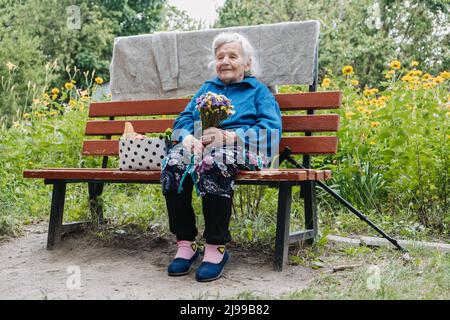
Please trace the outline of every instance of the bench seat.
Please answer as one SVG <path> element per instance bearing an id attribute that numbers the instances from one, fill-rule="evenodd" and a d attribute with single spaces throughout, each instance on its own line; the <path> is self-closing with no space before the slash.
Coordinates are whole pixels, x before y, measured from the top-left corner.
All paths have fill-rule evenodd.
<path id="1" fill-rule="evenodd" d="M 158 183 L 161 175 L 161 171 L 121 171 L 117 169 L 95 168 L 48 168 L 50 169 L 28 170 L 24 171 L 24 178 L 39 178 L 47 180 L 65 180 L 69 183 L 72 179 L 78 182 L 85 181 L 131 182 L 136 181 L 142 182 L 144 181 Z M 263 169 L 259 171 L 240 171 L 236 178 L 236 183 L 248 181 L 264 181 L 268 182 L 279 181 L 292 181 L 290 182 L 313 180 L 326 180 L 331 178 L 331 170 L 299 169 Z"/>

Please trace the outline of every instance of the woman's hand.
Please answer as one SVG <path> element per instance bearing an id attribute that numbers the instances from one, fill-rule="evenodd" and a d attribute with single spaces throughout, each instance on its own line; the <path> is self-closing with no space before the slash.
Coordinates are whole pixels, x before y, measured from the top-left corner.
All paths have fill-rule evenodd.
<path id="1" fill-rule="evenodd" d="M 192 135 L 188 135 L 183 139 L 182 144 L 185 148 L 191 152 L 193 151 L 195 155 L 201 155 L 203 151 L 204 147 L 202 143 Z"/>
<path id="2" fill-rule="evenodd" d="M 224 130 L 214 127 L 210 127 L 203 131 L 202 142 L 205 145 L 209 148 L 214 148 L 212 147 L 227 145 L 232 145 L 236 139 L 236 133 L 232 131 L 228 131 Z"/>

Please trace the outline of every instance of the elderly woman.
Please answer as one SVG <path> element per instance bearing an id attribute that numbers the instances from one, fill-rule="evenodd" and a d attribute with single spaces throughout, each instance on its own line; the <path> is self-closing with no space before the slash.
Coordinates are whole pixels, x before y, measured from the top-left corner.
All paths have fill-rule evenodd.
<path id="1" fill-rule="evenodd" d="M 173 276 L 186 275 L 199 255 L 199 249 L 195 241 L 198 232 L 193 208 L 191 204 L 192 190 L 194 185 L 201 196 L 205 227 L 203 235 L 206 241 L 203 260 L 196 273 L 196 280 L 201 281 L 211 281 L 219 278 L 230 255 L 225 249 L 225 244 L 231 241 L 229 226 L 231 216 L 234 179 L 239 170 L 257 170 L 270 164 L 270 159 L 274 156 L 270 147 L 278 144 L 281 134 L 281 115 L 279 107 L 274 97 L 267 87 L 253 76 L 253 48 L 245 37 L 236 33 L 221 33 L 214 38 L 212 46 L 215 57 L 215 69 L 217 76 L 205 82 L 181 114 L 176 119 L 172 138 L 177 145 L 170 150 L 162 169 L 161 183 L 167 206 L 171 233 L 176 234 L 178 250 L 175 257 L 168 267 L 168 275 Z M 200 119 L 199 112 L 196 108 L 196 98 L 208 92 L 224 95 L 234 104 L 235 113 L 221 123 L 220 128 L 213 127 L 199 132 L 197 124 Z M 198 175 L 185 175 L 194 166 Z M 195 154 L 195 163 L 191 164 L 188 157 L 191 153 Z M 264 140 L 264 148 L 257 144 Z M 267 152 L 257 152 L 262 149 Z"/>

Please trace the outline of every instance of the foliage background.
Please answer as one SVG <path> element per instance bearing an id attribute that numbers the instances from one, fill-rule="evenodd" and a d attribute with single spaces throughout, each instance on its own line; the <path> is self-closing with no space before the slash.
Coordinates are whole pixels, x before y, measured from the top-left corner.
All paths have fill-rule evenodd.
<path id="1" fill-rule="evenodd" d="M 219 13 L 218 27 L 312 19 L 321 20 L 320 75 L 321 90 L 342 90 L 344 94 L 341 122 L 339 151 L 336 156 L 314 157 L 314 167 L 332 169 L 334 175 L 330 185 L 388 232 L 410 238 L 442 237 L 448 239 L 449 215 L 448 208 L 449 198 L 448 95 L 449 81 L 444 71 L 449 69 L 449 32 L 448 2 L 435 0 L 420 1 L 370 0 L 354 1 L 261 0 L 257 1 L 227 0 Z M 195 30 L 204 26 L 162 0 L 146 1 L 40 1 L 34 0 L 18 1 L 0 0 L 0 113 L 1 119 L 0 139 L 0 235 L 18 232 L 22 224 L 48 218 L 49 202 L 51 190 L 40 181 L 24 180 L 21 172 L 27 168 L 58 167 L 98 167 L 100 159 L 82 158 L 80 152 L 88 105 L 102 81 L 107 81 L 114 37 L 165 30 Z M 134 223 L 145 229 L 167 231 L 165 204 L 158 186 L 108 185 L 103 196 L 105 213 L 110 220 L 120 225 Z M 232 235 L 242 241 L 257 241 L 271 243 L 275 228 L 276 189 L 240 186 L 235 195 Z M 319 190 L 319 213 L 324 232 L 351 233 L 372 233 L 365 225 L 340 207 L 327 195 Z M 89 218 L 86 185 L 69 185 L 66 211 L 68 220 Z M 66 6 L 74 3 L 81 7 L 81 30 L 67 30 Z M 293 229 L 303 224 L 302 207 L 299 190 L 294 190 Z M 280 87 L 280 92 L 295 92 L 304 88 L 296 86 Z M 201 213 L 200 200 L 194 197 L 195 212 Z M 353 73 L 346 75 L 341 74 L 344 66 L 352 67 Z M 390 62 L 395 59 L 402 63 L 398 68 L 391 68 Z M 109 165 L 113 167 L 117 164 L 113 159 Z"/>

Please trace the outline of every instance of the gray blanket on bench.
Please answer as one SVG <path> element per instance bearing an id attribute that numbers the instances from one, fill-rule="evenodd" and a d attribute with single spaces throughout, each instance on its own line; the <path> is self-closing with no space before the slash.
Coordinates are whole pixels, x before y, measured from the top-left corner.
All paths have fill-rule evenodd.
<path id="1" fill-rule="evenodd" d="M 302 22 L 292 22 L 264 25 L 185 32 L 161 32 L 150 35 L 146 34 L 142 35 L 116 38 L 114 42 L 113 56 L 110 68 L 110 87 L 113 101 L 155 99 L 180 97 L 195 93 L 204 81 L 214 76 L 214 68 L 208 67 L 209 63 L 214 60 L 211 44 L 214 37 L 220 32 L 229 31 L 241 33 L 247 37 L 255 49 L 256 61 L 259 67 L 258 79 L 269 86 L 287 84 L 312 84 L 314 76 L 314 58 L 319 36 L 319 21 L 306 21 Z"/>

